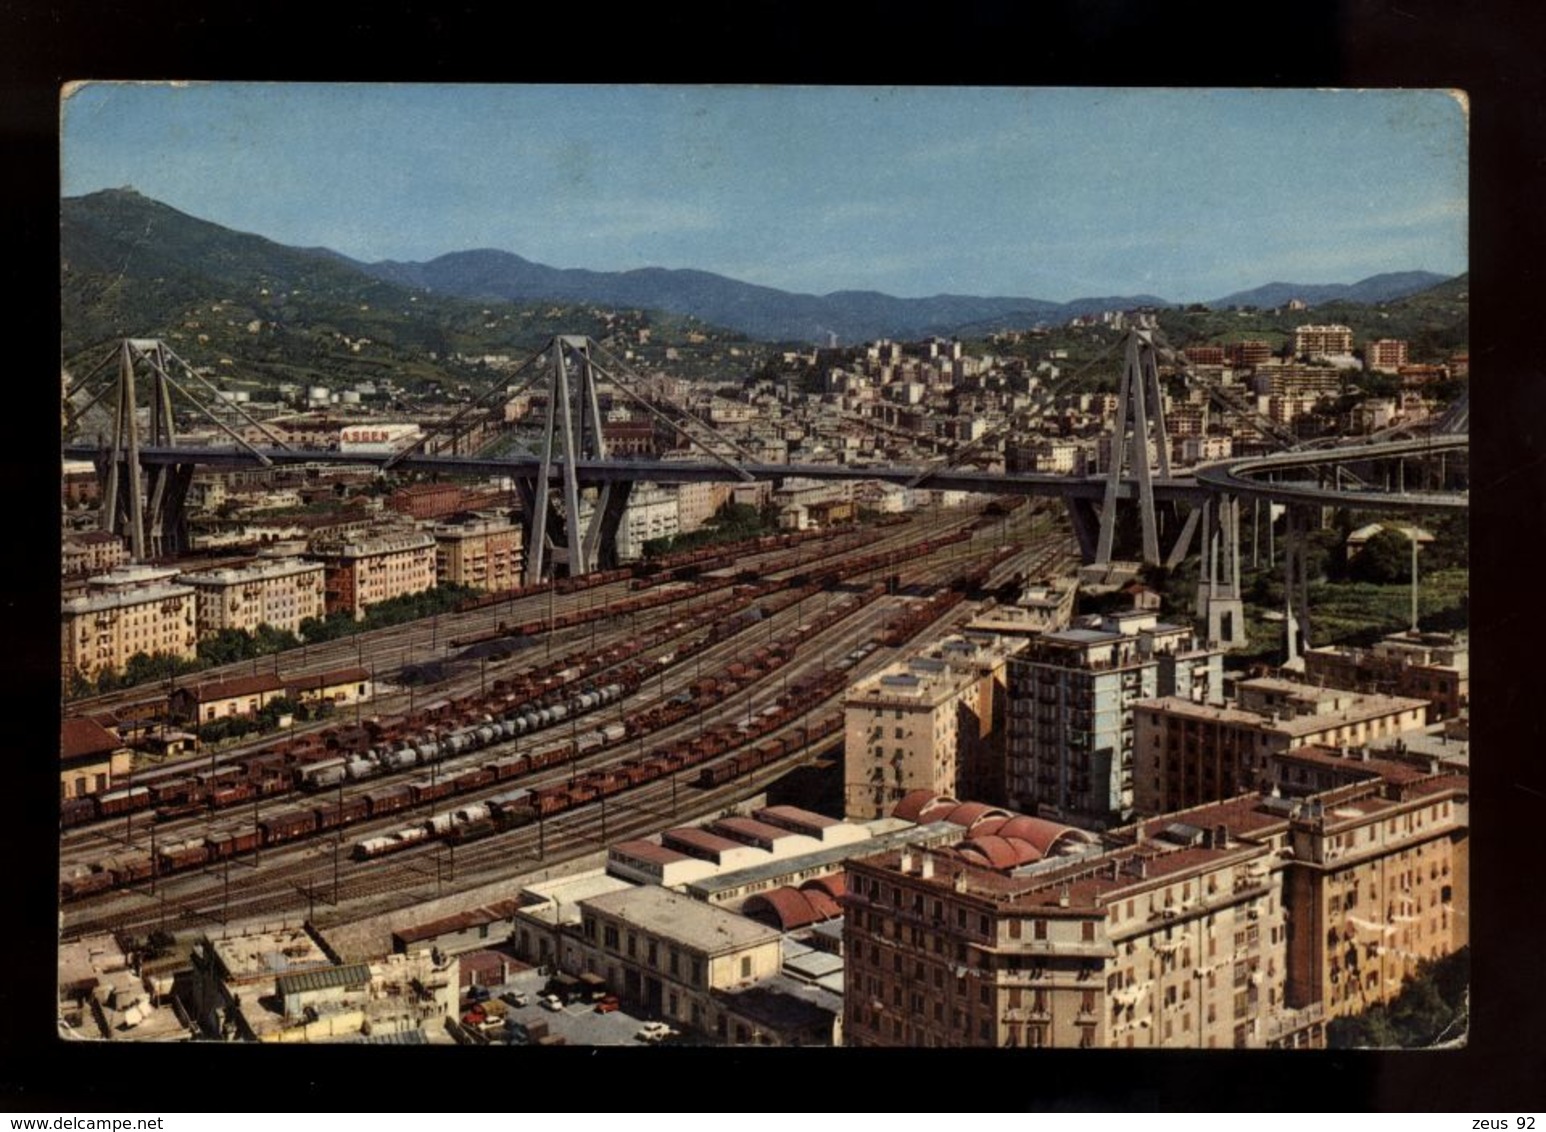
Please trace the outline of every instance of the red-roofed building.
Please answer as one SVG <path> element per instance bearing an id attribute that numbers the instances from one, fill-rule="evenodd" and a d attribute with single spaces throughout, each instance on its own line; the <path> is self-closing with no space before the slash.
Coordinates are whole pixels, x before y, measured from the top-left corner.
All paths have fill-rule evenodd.
<path id="1" fill-rule="evenodd" d="M 1391 1000 L 1421 963 L 1453 952 L 1467 943 L 1468 786 L 1463 774 L 1432 775 L 1401 759 L 1348 759 L 1329 751 L 1301 750 L 1275 757 L 1287 767 L 1314 767 L 1338 783 L 1299 799 L 1251 793 L 1153 817 L 1095 838 L 1082 830 L 1067 856 L 1039 858 L 1064 837 L 1036 818 L 982 818 L 954 848 L 896 849 L 848 861 L 844 896 L 845 1044 L 857 1046 L 1010 1046 L 1086 1048 L 1299 1048 L 1323 1046 L 1326 1022 Z M 769 894 L 767 906 L 787 920 L 803 907 L 793 897 Z M 939 799 L 912 795 L 901 806 L 922 816 Z"/>
<path id="2" fill-rule="evenodd" d="M 285 693 L 287 698 L 299 703 L 312 704 L 322 703 L 347 704 L 371 699 L 373 692 L 373 678 L 368 668 L 352 666 L 346 668 L 287 679 Z"/>
<path id="3" fill-rule="evenodd" d="M 233 717 L 251 717 L 268 705 L 270 701 L 285 697 L 285 684 L 277 675 L 265 674 L 177 688 L 171 695 L 171 709 L 178 719 L 203 723 Z"/>
<path id="4" fill-rule="evenodd" d="M 407 515 L 416 520 L 443 518 L 464 509 L 464 488 L 454 483 L 427 483 L 404 486 L 391 494 L 387 501 L 387 508 Z"/>
<path id="5" fill-rule="evenodd" d="M 60 764 L 61 800 L 104 792 L 114 787 L 120 779 L 129 774 L 132 766 L 132 753 L 117 736 L 93 720 L 85 718 L 65 719 L 61 726 L 61 759 Z"/>

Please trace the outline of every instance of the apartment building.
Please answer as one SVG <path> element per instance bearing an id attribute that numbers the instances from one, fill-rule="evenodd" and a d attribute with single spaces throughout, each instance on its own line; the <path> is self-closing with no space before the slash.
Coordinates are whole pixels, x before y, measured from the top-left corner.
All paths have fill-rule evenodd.
<path id="1" fill-rule="evenodd" d="M 1064 844 L 1065 852 L 1039 857 L 1028 839 L 1058 845 L 1057 826 L 1027 818 L 978 817 L 961 843 L 928 851 L 900 849 L 849 861 L 844 899 L 846 1045 L 1101 1048 L 1314 1048 L 1324 1045 L 1326 1022 L 1392 999 L 1421 961 L 1452 953 L 1468 941 L 1468 790 L 1464 775 L 1429 775 L 1366 765 L 1362 779 L 1297 799 L 1252 793 L 1150 819 L 1105 835 L 1104 844 Z"/>
<path id="2" fill-rule="evenodd" d="M 1271 343 L 1261 340 L 1245 340 L 1237 343 L 1229 344 L 1225 349 L 1226 360 L 1229 365 L 1239 368 L 1252 368 L 1266 362 L 1273 357 L 1273 349 Z"/>
<path id="3" fill-rule="evenodd" d="M 464 506 L 464 491 L 461 486 L 451 483 L 425 483 L 408 485 L 396 490 L 387 499 L 386 506 L 391 510 L 407 515 L 416 520 L 437 519 L 453 514 Z"/>
<path id="4" fill-rule="evenodd" d="M 1373 371 L 1396 372 L 1408 363 L 1408 344 L 1405 340 L 1386 339 L 1372 340 L 1366 345 L 1364 353 L 1366 369 Z"/>
<path id="5" fill-rule="evenodd" d="M 1217 800 L 1261 785 L 1271 755 L 1308 744 L 1335 747 L 1363 744 L 1392 735 L 1421 729 L 1427 721 L 1427 703 L 1417 699 L 1324 688 L 1268 677 L 1240 682 L 1235 703 L 1202 704 L 1169 695 L 1136 703 L 1135 803 L 1138 813 L 1155 814 Z"/>
<path id="6" fill-rule="evenodd" d="M 420 592 L 432 588 L 436 580 L 435 538 L 425 532 L 402 532 L 317 543 L 311 554 L 325 566 L 325 608 L 328 613 L 346 609 L 357 620 L 363 619 L 366 607 L 394 597 Z"/>
<path id="7" fill-rule="evenodd" d="M 66 576 L 102 574 L 116 569 L 127 562 L 128 556 L 124 540 L 120 535 L 101 530 L 65 534 L 62 541 L 62 574 Z"/>
<path id="8" fill-rule="evenodd" d="M 63 460 L 62 465 L 61 488 L 61 502 L 63 510 L 84 509 L 97 505 L 100 500 L 100 488 L 95 467 L 91 461 L 77 460 Z"/>
<path id="9" fill-rule="evenodd" d="M 1119 455 L 1126 457 L 1130 456 L 1132 437 L 1119 441 L 1111 432 L 1104 432 L 1097 438 L 1095 448 L 1096 466 L 1095 471 L 1099 473 L 1108 472 Z M 1152 468 L 1158 465 L 1159 450 L 1156 439 L 1151 436 L 1145 439 L 1145 449 L 1148 466 Z"/>
<path id="10" fill-rule="evenodd" d="M 1348 355 L 1352 353 L 1353 333 L 1350 327 L 1338 324 L 1322 325 L 1301 325 L 1294 330 L 1294 354 L 1311 357 Z"/>
<path id="11" fill-rule="evenodd" d="M 1220 345 L 1192 345 L 1184 348 L 1183 353 L 1189 363 L 1195 364 L 1220 365 L 1225 364 L 1226 357 L 1225 348 Z"/>
<path id="12" fill-rule="evenodd" d="M 1002 706 L 1006 691 L 1006 661 L 1021 642 L 984 634 L 970 634 L 949 640 L 927 654 L 896 663 L 852 687 L 845 696 L 844 811 L 848 819 L 879 818 L 909 792 L 920 789 L 956 794 L 963 780 L 985 778 L 976 764 L 992 758 L 988 740 L 1004 731 Z"/>
<path id="13" fill-rule="evenodd" d="M 618 528 L 616 546 L 619 561 L 631 561 L 643 558 L 645 544 L 652 540 L 673 538 L 680 532 L 677 489 L 673 486 L 644 482 L 634 484 Z"/>
<path id="14" fill-rule="evenodd" d="M 504 517 L 481 516 L 459 523 L 438 524 L 431 530 L 435 541 L 435 576 L 437 585 L 452 584 L 490 591 L 508 590 L 520 584 L 524 567 L 523 538 L 521 528 Z"/>
<path id="15" fill-rule="evenodd" d="M 1075 472 L 1081 452 L 1080 445 L 1075 440 L 1052 439 L 1043 438 L 1027 444 L 1010 444 L 1006 456 L 1008 470 L 1070 475 Z"/>
<path id="16" fill-rule="evenodd" d="M 1465 775 L 1414 776 L 1400 783 L 1388 771 L 1361 782 L 1315 795 L 1301 805 L 1288 842 L 1296 865 L 1288 871 L 1285 894 L 1290 916 L 1288 1000 L 1291 1005 L 1319 1004 L 1326 1019 L 1355 1014 L 1392 1000 L 1420 963 L 1452 953 L 1468 943 L 1469 793 Z"/>
<path id="17" fill-rule="evenodd" d="M 1420 698 L 1430 703 L 1432 720 L 1453 719 L 1469 709 L 1468 642 L 1461 636 L 1438 633 L 1400 633 L 1391 635 L 1370 648 L 1329 646 L 1305 651 L 1305 679 L 1310 682 L 1348 690 Z"/>
<path id="18" fill-rule="evenodd" d="M 1229 459 L 1233 453 L 1233 439 L 1227 435 L 1208 435 L 1185 437 L 1173 442 L 1173 461 L 1184 464 L 1192 464 Z"/>
<path id="19" fill-rule="evenodd" d="M 733 494 L 733 485 L 729 483 L 683 483 L 676 486 L 677 500 L 677 525 L 679 533 L 689 533 L 702 527 L 705 522 L 716 514 L 722 506 L 731 501 Z"/>
<path id="20" fill-rule="evenodd" d="M 1340 371 L 1333 367 L 1272 360 L 1258 365 L 1249 382 L 1252 392 L 1260 396 L 1274 396 L 1298 399 L 1336 397 L 1343 391 Z"/>
<path id="21" fill-rule="evenodd" d="M 612 456 L 651 456 L 656 454 L 657 446 L 654 423 L 648 419 L 640 420 L 627 419 L 618 421 L 603 421 L 602 431 L 607 453 Z"/>
<path id="22" fill-rule="evenodd" d="M 178 570 L 131 565 L 88 580 L 86 595 L 62 602 L 61 658 L 63 675 L 67 678 L 74 674 L 90 681 L 104 672 L 121 672 L 135 654 L 164 654 L 187 660 L 195 656 L 197 643 L 195 590 L 175 582 Z"/>
<path id="23" fill-rule="evenodd" d="M 1273 840 L 1263 830 L 1286 835 L 1288 820 L 1237 802 L 1153 828 L 1140 826 L 1128 844 L 1016 866 L 1006 853 L 996 867 L 983 864 L 971 837 L 959 847 L 926 853 L 894 852 L 850 862 L 845 900 L 845 1040 L 850 1046 L 927 1046 L 1099 1048 L 1219 1048 L 1319 1043 L 1313 1011 L 1294 1012 L 1286 1005 L 1285 911 Z"/>
<path id="24" fill-rule="evenodd" d="M 301 623 L 308 618 L 321 618 L 325 612 L 324 564 L 299 558 L 259 561 L 245 567 L 185 573 L 178 581 L 195 589 L 199 637 L 211 637 L 228 628 L 253 633 L 260 625 L 299 634 Z"/>
<path id="25" fill-rule="evenodd" d="M 1154 611 L 1136 610 L 1106 616 L 1097 627 L 1081 627 L 1043 634 L 1009 662 L 1008 800 L 1030 812 L 1097 827 L 1126 821 L 1134 809 L 1134 706 L 1140 701 L 1163 693 L 1189 702 L 1216 702 L 1221 698 L 1222 650 L 1202 648 L 1190 628 L 1161 623 Z"/>

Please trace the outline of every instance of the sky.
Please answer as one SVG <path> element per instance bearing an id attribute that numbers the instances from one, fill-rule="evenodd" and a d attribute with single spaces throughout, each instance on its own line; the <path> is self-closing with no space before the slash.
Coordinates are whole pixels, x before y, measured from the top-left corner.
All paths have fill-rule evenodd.
<path id="1" fill-rule="evenodd" d="M 359 260 L 426 260 L 454 251 L 495 247 L 550 266 L 617 271 L 649 266 L 701 269 L 790 291 L 876 290 L 908 298 L 945 293 L 1050 299 L 1149 293 L 1174 302 L 1205 301 L 1268 282 L 1351 283 L 1382 271 L 1466 271 L 1467 184 L 1465 108 L 1445 91 L 1180 90 L 987 88 L 337 85 L 219 83 L 211 84 L 90 84 L 69 94 L 61 112 L 63 195 L 127 186 L 199 218 L 294 246 L 331 248 Z"/>

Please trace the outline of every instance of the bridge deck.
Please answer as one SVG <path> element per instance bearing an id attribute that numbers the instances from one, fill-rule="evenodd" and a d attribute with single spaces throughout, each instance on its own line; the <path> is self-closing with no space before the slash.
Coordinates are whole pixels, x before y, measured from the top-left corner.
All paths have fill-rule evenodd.
<path id="1" fill-rule="evenodd" d="M 1396 511 L 1441 510 L 1467 507 L 1467 494 L 1341 490 L 1301 483 L 1274 483 L 1251 478 L 1259 474 L 1410 455 L 1440 454 L 1466 449 L 1468 436 L 1451 435 L 1419 439 L 1368 443 L 1237 459 L 1198 468 L 1192 476 L 1154 477 L 1155 498 L 1199 502 L 1215 492 L 1287 502 L 1310 502 Z M 928 477 L 926 485 L 932 489 L 1102 500 L 1105 477 L 943 470 Z M 632 458 L 575 461 L 581 484 L 639 481 L 670 483 L 724 481 L 732 474 L 722 465 L 710 462 L 661 461 Z M 793 478 L 820 480 L 875 480 L 907 485 L 926 470 L 914 466 L 805 464 L 741 464 L 755 480 L 775 481 Z M 399 461 L 398 467 L 417 471 L 498 476 L 530 480 L 538 474 L 539 460 L 534 456 L 487 457 L 415 454 Z M 249 467 L 260 463 L 253 454 L 239 448 L 142 447 L 141 463 Z M 391 459 L 393 454 L 360 454 L 308 449 L 262 449 L 264 455 L 276 465 L 315 464 L 381 466 Z M 63 450 L 66 457 L 93 460 L 104 455 L 102 448 L 74 443 Z M 1125 481 L 1119 488 L 1119 498 L 1132 498 L 1133 484 Z M 561 469 L 550 471 L 550 483 L 559 481 Z"/>

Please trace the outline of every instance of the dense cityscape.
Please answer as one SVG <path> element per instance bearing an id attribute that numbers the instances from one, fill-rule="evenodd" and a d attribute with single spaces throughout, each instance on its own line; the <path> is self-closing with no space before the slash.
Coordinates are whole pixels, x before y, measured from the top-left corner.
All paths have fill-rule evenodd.
<path id="1" fill-rule="evenodd" d="M 124 188 L 64 199 L 59 1033 L 79 1040 L 476 1045 L 1312 1049 L 1463 1044 L 1469 987 L 1468 284 L 1465 275 L 1387 274 L 1338 291 L 1278 283 L 1212 303 L 1093 299 L 1055 310 L 971 310 L 931 333 L 768 335 L 688 310 L 558 290 L 492 299 L 489 268 L 464 294 L 413 264 L 368 265 L 232 232 Z"/>

